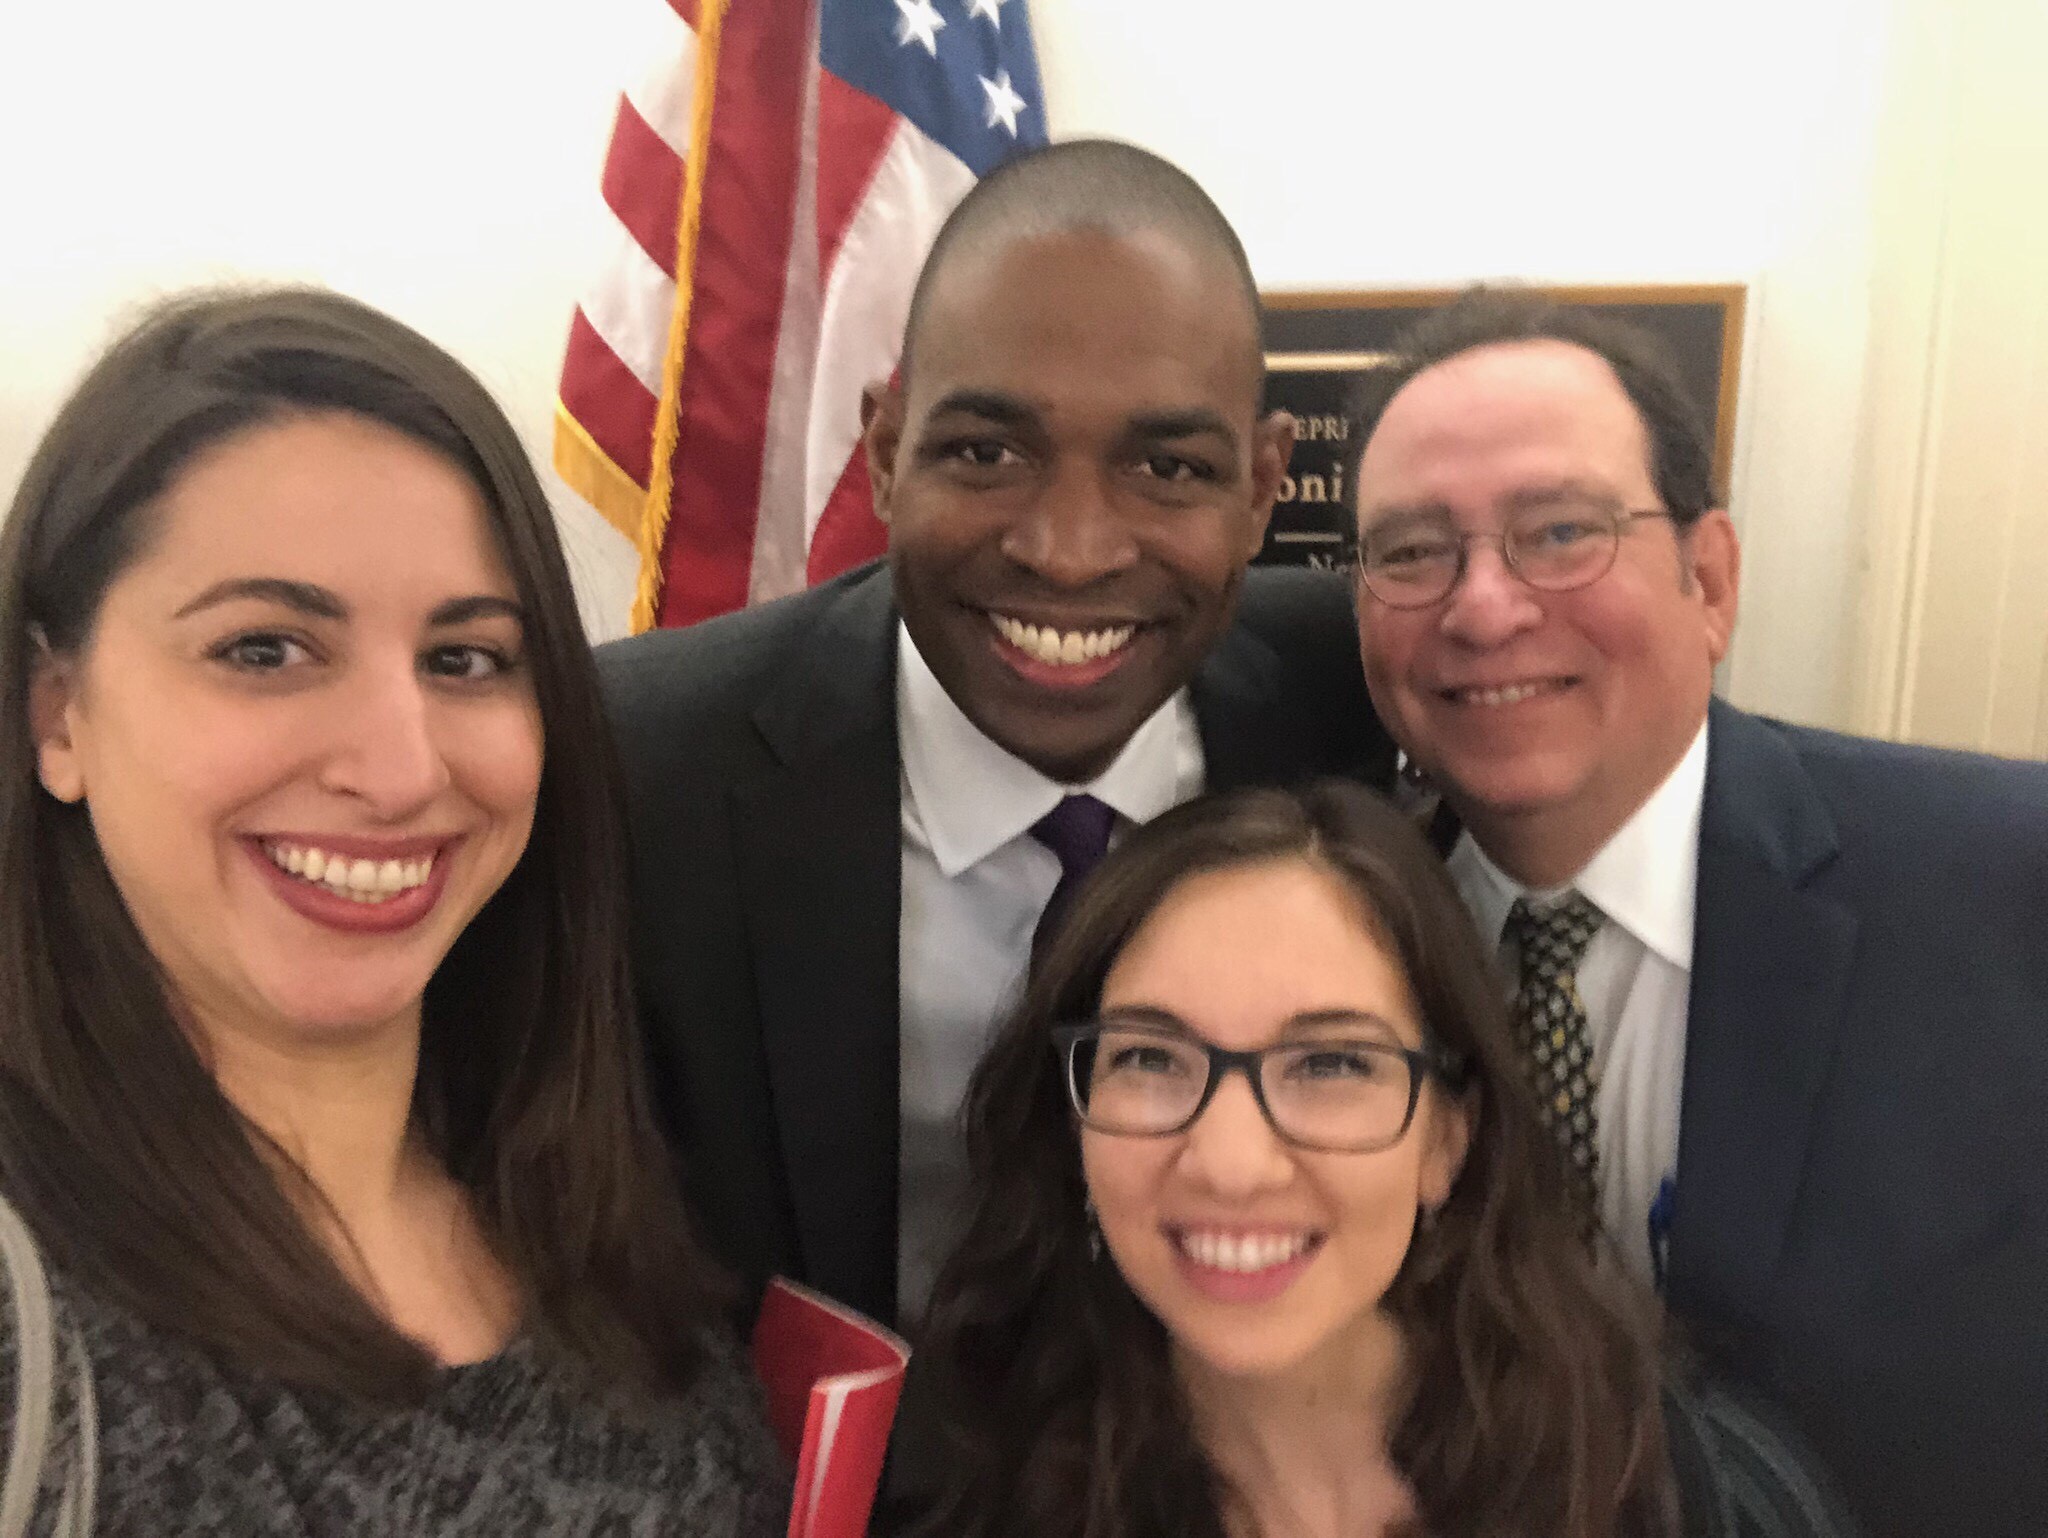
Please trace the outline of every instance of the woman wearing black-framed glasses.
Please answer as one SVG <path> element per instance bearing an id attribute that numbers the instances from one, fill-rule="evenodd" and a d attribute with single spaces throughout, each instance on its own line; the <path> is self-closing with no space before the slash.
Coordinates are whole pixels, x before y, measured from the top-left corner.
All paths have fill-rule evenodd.
<path id="1" fill-rule="evenodd" d="M 1024 998 L 977 1071 L 965 1112 L 976 1195 L 965 1238 L 939 1279 L 915 1369 L 905 1460 L 923 1466 L 908 1512 L 919 1535 L 1416 1535 L 1824 1537 L 1844 1530 L 1805 1464 L 1749 1413 L 1692 1387 L 1661 1341 L 1656 1306 L 1590 1246 L 1559 1157 L 1524 1084 L 1492 973 L 1461 906 L 1425 843 L 1398 813 L 1358 787 L 1324 785 L 1303 792 L 1251 791 L 1195 802 L 1134 833 L 1101 867 L 1035 966 Z"/>

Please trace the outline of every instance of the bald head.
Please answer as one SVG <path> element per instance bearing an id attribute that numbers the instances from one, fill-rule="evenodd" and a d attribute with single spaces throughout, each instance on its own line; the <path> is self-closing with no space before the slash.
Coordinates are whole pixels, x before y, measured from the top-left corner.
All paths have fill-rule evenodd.
<path id="1" fill-rule="evenodd" d="M 1092 139 L 1061 142 L 1011 159 L 981 179 L 958 204 L 938 232 L 913 292 L 900 363 L 906 381 L 932 296 L 949 273 L 1017 240 L 1087 231 L 1120 238 L 1146 235 L 1165 239 L 1185 253 L 1226 273 L 1243 301 L 1242 326 L 1258 379 L 1263 380 L 1258 289 L 1241 243 L 1219 208 L 1189 175 L 1153 153 L 1119 141 Z"/>

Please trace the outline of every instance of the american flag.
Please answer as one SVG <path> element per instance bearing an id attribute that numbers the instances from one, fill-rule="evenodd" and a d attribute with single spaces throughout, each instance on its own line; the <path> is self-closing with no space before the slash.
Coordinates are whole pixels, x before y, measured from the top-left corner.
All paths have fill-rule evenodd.
<path id="1" fill-rule="evenodd" d="M 672 48 L 619 103 L 601 189 L 616 223 L 612 253 L 573 317 L 556 412 L 555 463 L 566 482 L 639 546 L 642 564 L 633 628 L 688 623 L 803 588 L 880 553 L 884 545 L 859 452 L 861 389 L 893 372 L 916 273 L 941 221 L 977 177 L 1020 148 L 1046 142 L 1043 101 L 1024 0 L 667 0 L 677 19 Z"/>

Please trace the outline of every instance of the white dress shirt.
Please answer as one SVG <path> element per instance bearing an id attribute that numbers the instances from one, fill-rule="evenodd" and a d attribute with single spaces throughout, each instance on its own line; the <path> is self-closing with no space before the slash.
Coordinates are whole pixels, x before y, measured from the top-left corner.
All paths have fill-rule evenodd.
<path id="1" fill-rule="evenodd" d="M 1706 769 L 1706 726 L 1664 782 L 1567 886 L 1546 892 L 1524 888 L 1495 866 L 1468 833 L 1460 838 L 1447 864 L 1485 939 L 1497 944 L 1508 977 L 1516 977 L 1519 961 L 1503 931 L 1509 909 L 1520 896 L 1541 908 L 1576 890 L 1606 915 L 1579 968 L 1578 980 L 1592 1038 L 1602 1221 L 1632 1267 L 1660 1287 L 1675 1178 L 1696 897 L 1700 816 Z"/>
<path id="2" fill-rule="evenodd" d="M 1104 774 L 1084 786 L 1063 786 L 1011 755 L 976 728 L 942 687 L 899 622 L 897 696 L 901 779 L 902 887 L 899 939 L 900 994 L 899 1317 L 906 1325 L 918 1317 L 961 1221 L 967 1182 L 957 1120 L 965 1086 L 995 1027 L 1015 1001 L 1028 966 L 1033 930 L 1060 876 L 1059 860 L 1028 831 L 1067 794 L 1086 791 L 1116 810 L 1121 826 L 1147 821 L 1203 789 L 1203 753 L 1191 703 L 1183 689 L 1142 724 Z"/>

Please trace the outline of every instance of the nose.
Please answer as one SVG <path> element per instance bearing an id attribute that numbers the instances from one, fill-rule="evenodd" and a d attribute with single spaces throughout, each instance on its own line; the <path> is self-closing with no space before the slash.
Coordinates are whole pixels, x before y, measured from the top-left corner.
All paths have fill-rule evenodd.
<path id="1" fill-rule="evenodd" d="M 1231 1073 L 1217 1086 L 1209 1103 L 1185 1135 L 1179 1164 L 1183 1173 L 1211 1193 L 1227 1199 L 1243 1199 L 1286 1185 L 1294 1175 L 1293 1155 L 1267 1121 L 1242 1073 Z"/>
<path id="2" fill-rule="evenodd" d="M 424 808 L 450 784 L 450 774 L 436 728 L 437 707 L 418 671 L 413 657 L 360 661 L 350 686 L 329 698 L 328 741 L 319 776 L 324 789 L 354 799 L 380 821 L 398 822 Z"/>
<path id="3" fill-rule="evenodd" d="M 1067 461 L 1039 486 L 1005 531 L 1001 546 L 1005 556 L 1057 588 L 1082 588 L 1130 568 L 1139 559 L 1132 519 L 1118 507 L 1114 488 L 1106 482 L 1106 472 L 1093 463 Z"/>
<path id="4" fill-rule="evenodd" d="M 1537 594 L 1511 571 L 1497 542 L 1476 539 L 1467 546 L 1465 567 L 1456 586 L 1444 601 L 1439 623 L 1444 634 L 1476 650 L 1499 646 L 1540 623 L 1543 613 Z"/>

